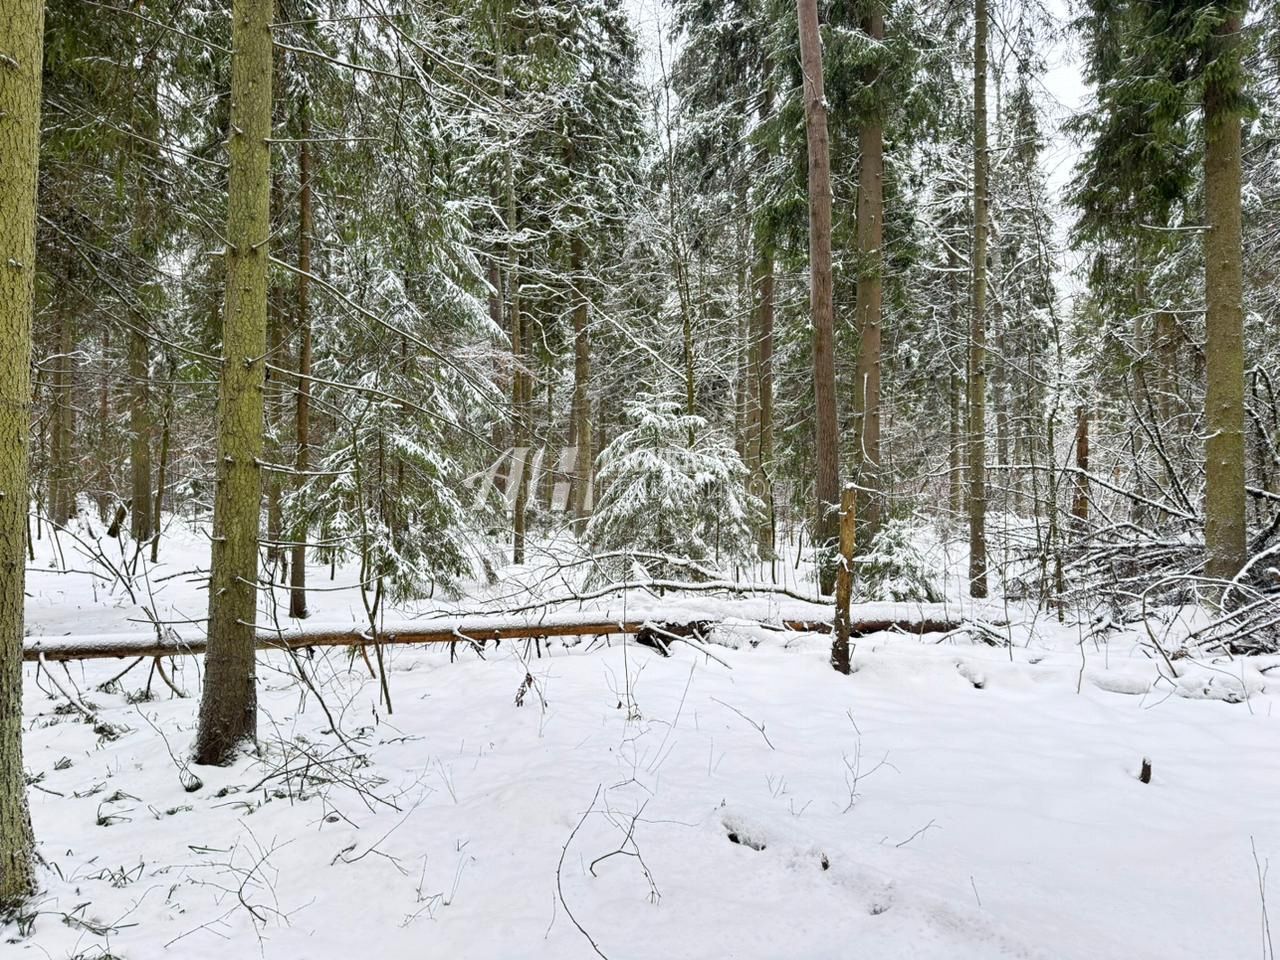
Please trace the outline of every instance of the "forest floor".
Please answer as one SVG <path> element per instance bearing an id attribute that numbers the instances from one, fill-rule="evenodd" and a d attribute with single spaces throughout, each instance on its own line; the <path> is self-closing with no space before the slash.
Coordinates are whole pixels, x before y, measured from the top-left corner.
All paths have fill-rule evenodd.
<path id="1" fill-rule="evenodd" d="M 765 629 L 748 621 L 801 611 L 801 602 L 771 597 L 752 605 L 686 596 L 665 602 L 742 616 L 717 629 L 705 653 L 681 644 L 669 658 L 631 641 L 553 643 L 537 658 L 519 642 L 484 651 L 405 647 L 385 650 L 393 712 L 360 658 L 333 648 L 304 661 L 320 698 L 300 685 L 285 653 L 259 656 L 260 753 L 225 768 L 186 768 L 198 707 L 198 657 L 172 661 L 178 696 L 142 662 L 105 693 L 97 687 L 128 664 L 100 661 L 49 666 L 60 689 L 27 665 L 24 740 L 43 889 L 25 923 L 0 930 L 5 957 L 352 958 L 807 958 L 1267 958 L 1268 859 L 1280 859 L 1280 658 L 1176 660 L 1177 677 L 1151 649 L 1141 623 L 1099 635 L 1009 605 L 1008 644 L 880 634 L 859 640 L 849 678 L 829 669 L 829 637 Z M 165 560 L 135 583 L 136 603 L 99 577 L 54 572 L 47 540 L 29 578 L 28 633 L 36 635 L 150 631 L 143 604 L 171 619 L 204 615 L 197 574 L 161 579 L 208 562 L 196 534 L 166 542 Z M 364 613 L 354 590 L 313 595 L 322 619 L 360 624 Z M 67 692 L 81 698 L 96 724 L 68 704 Z M 511 594 L 521 571 L 504 571 L 501 588 Z"/>

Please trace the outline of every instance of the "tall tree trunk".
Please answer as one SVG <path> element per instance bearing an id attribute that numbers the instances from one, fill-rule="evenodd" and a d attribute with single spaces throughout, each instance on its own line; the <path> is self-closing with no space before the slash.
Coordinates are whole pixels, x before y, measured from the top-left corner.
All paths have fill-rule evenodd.
<path id="1" fill-rule="evenodd" d="M 1206 339 L 1205 351 L 1207 387 L 1205 397 L 1206 461 L 1205 525 L 1206 575 L 1223 579 L 1233 578 L 1244 564 L 1246 552 L 1245 488 L 1241 183 L 1242 177 L 1240 99 L 1242 82 L 1240 74 L 1240 33 L 1244 12 L 1232 12 L 1218 30 L 1218 58 L 1206 77 L 1203 96 L 1205 136 L 1205 199 L 1208 227 L 1205 237 Z"/>
<path id="2" fill-rule="evenodd" d="M 489 287 L 488 299 L 489 315 L 495 333 L 503 329 L 503 306 L 504 300 L 502 270 L 496 254 L 490 257 L 487 271 Z M 494 417 L 491 426 L 491 445 L 495 453 L 501 453 L 504 446 L 506 422 L 502 417 Z M 504 375 L 500 364 L 496 364 L 495 377 L 500 383 Z M 505 492 L 501 477 L 494 477 L 495 483 Z M 493 198 L 495 205 L 500 201 L 496 194 Z"/>
<path id="3" fill-rule="evenodd" d="M 987 285 L 988 189 L 987 105 L 986 100 L 987 68 L 988 0 L 976 0 L 975 20 L 974 117 L 974 196 L 972 309 L 969 360 L 968 444 L 969 452 L 969 574 L 971 595 L 980 599 L 988 594 L 986 534 L 985 420 L 986 376 L 985 323 Z"/>
<path id="4" fill-rule="evenodd" d="M 949 477 L 949 495 L 951 511 L 958 519 L 964 511 L 964 465 L 963 461 L 964 445 L 962 422 L 964 418 L 962 387 L 960 379 L 954 371 L 956 365 L 953 358 L 949 364 L 953 371 L 948 377 L 948 387 L 950 422 Z M 962 338 L 961 325 L 959 275 L 961 268 L 959 257 L 954 245 L 948 245 L 949 324 L 951 337 Z"/>
<path id="5" fill-rule="evenodd" d="M 737 311 L 735 338 L 737 358 L 735 374 L 734 407 L 734 427 L 735 449 L 753 478 L 757 469 L 755 458 L 758 449 L 755 442 L 755 428 L 756 420 L 754 386 L 755 348 L 753 334 L 753 318 L 750 312 Z"/>
<path id="6" fill-rule="evenodd" d="M 296 316 L 299 338 L 298 377 L 295 424 L 295 466 L 298 484 L 305 483 L 305 474 L 310 468 L 310 412 L 312 353 L 312 334 L 309 303 L 313 222 L 308 110 L 305 100 L 300 108 L 299 197 L 298 267 Z M 301 510 L 291 526 L 292 552 L 290 571 L 290 616 L 299 619 L 308 617 L 306 594 L 306 543 L 309 533 L 305 510 Z"/>
<path id="7" fill-rule="evenodd" d="M 525 356 L 522 306 L 519 291 L 520 282 L 517 261 L 513 265 L 509 280 L 510 302 L 510 332 L 513 368 L 512 393 L 512 411 L 514 446 L 512 469 L 518 471 L 513 508 L 513 564 L 523 564 L 525 559 L 527 509 L 529 493 L 530 440 L 528 394 L 531 390 L 530 378 L 524 373 Z"/>
<path id="8" fill-rule="evenodd" d="M 838 673 L 847 674 L 851 672 L 850 656 L 851 614 L 850 608 L 854 576 L 854 565 L 856 526 L 856 490 L 851 484 L 842 491 L 839 548 L 840 558 L 836 580 L 833 643 L 830 660 L 832 666 Z"/>
<path id="9" fill-rule="evenodd" d="M 759 466 L 761 496 L 770 514 L 761 525 L 759 544 L 763 555 L 775 555 L 775 505 L 773 495 L 774 459 L 774 363 L 775 271 L 773 252 L 767 239 L 759 239 L 756 269 L 755 353 L 756 365 L 755 375 L 758 410 L 758 450 L 756 460 Z M 769 80 L 770 66 L 767 60 L 761 66 L 763 81 L 759 117 L 762 124 L 772 116 L 774 99 L 772 86 Z M 757 163 L 762 177 L 767 173 L 768 157 L 767 149 L 762 144 L 757 157 Z"/>
<path id="10" fill-rule="evenodd" d="M 1162 309 L 1155 317 L 1159 393 L 1158 402 L 1158 411 L 1161 422 L 1160 426 L 1167 444 L 1177 439 L 1179 431 L 1173 421 L 1179 411 L 1178 386 L 1177 376 L 1178 364 L 1177 322 L 1172 312 Z"/>
<path id="11" fill-rule="evenodd" d="M 684 291 L 680 297 L 682 322 L 683 361 L 685 377 L 685 411 L 690 417 L 696 413 L 696 383 L 693 323 L 692 297 L 688 290 L 687 279 L 682 283 L 679 278 L 683 275 L 687 278 L 687 264 L 683 264 L 681 258 L 677 255 L 675 262 L 677 270 L 677 284 L 680 290 Z"/>
<path id="12" fill-rule="evenodd" d="M 880 529 L 883 509 L 881 484 L 880 417 L 883 251 L 883 125 L 878 115 L 872 115 L 861 125 L 859 133 L 860 159 L 857 211 L 857 240 L 859 263 L 857 290 L 857 320 L 860 338 L 855 395 L 858 490 L 857 514 L 861 519 L 858 532 L 863 543 L 869 545 Z M 862 19 L 862 30 L 876 47 L 884 40 L 884 18 L 880 9 L 874 9 Z M 864 80 L 873 85 L 880 68 L 874 66 Z"/>
<path id="13" fill-rule="evenodd" d="M 30 368 L 35 271 L 35 224 L 44 5 L 42 0 L 14 0 L 0 16 L 0 51 L 5 56 L 0 68 L 0 906 L 11 906 L 34 891 L 33 839 L 22 759 L 22 677 L 24 592 L 29 496 L 28 453 L 31 418 Z"/>
<path id="14" fill-rule="evenodd" d="M 808 152 L 809 231 L 815 408 L 815 514 L 814 541 L 817 551 L 820 590 L 824 595 L 833 592 L 837 564 L 833 549 L 838 541 L 839 447 L 837 429 L 834 351 L 834 316 L 832 262 L 832 198 L 829 143 L 826 116 L 821 43 L 816 0 L 797 0 Z"/>
<path id="15" fill-rule="evenodd" d="M 154 280 L 157 220 L 156 187 L 152 177 L 157 151 L 154 145 L 159 136 L 158 80 L 154 53 L 142 55 L 142 64 L 136 75 L 137 84 L 132 103 L 132 126 L 138 136 L 130 140 L 128 150 L 133 188 L 134 220 L 130 233 L 130 251 L 147 275 L 137 291 L 137 300 L 141 306 L 132 313 L 127 346 L 130 468 L 130 531 L 134 541 L 140 543 L 150 538 L 152 531 L 152 455 L 153 428 L 150 389 L 150 337 L 153 333 L 152 322 L 162 292 Z"/>
<path id="16" fill-rule="evenodd" d="M 172 423 L 175 403 L 176 373 L 174 358 L 170 355 L 166 373 L 165 395 L 161 421 L 161 432 L 155 489 L 152 510 L 153 533 L 151 541 L 151 563 L 157 563 L 159 556 L 160 534 L 163 527 L 162 518 L 172 435 Z"/>
<path id="17" fill-rule="evenodd" d="M 573 388 L 574 430 L 576 449 L 575 475 L 572 490 L 572 515 L 579 521 L 585 520 L 591 511 L 594 455 L 592 444 L 592 423 L 589 391 L 591 370 L 590 361 L 589 303 L 586 293 L 586 243 L 576 234 L 571 241 L 571 271 L 573 275 L 575 299 L 573 313 L 574 347 L 574 384 Z"/>
<path id="18" fill-rule="evenodd" d="M 99 383 L 96 439 L 97 443 L 96 498 L 100 520 L 106 523 L 110 507 L 111 473 L 110 465 L 109 436 L 111 381 L 111 331 L 109 326 L 104 326 L 102 333 L 101 352 L 98 366 L 101 379 Z"/>
<path id="19" fill-rule="evenodd" d="M 283 530 L 283 475 L 273 468 L 265 476 L 267 511 L 267 539 L 266 550 L 268 570 L 273 583 L 278 575 L 284 583 L 287 572 L 278 568 L 287 555 L 281 546 L 285 538 Z M 282 433 L 283 429 L 285 396 L 284 375 L 268 368 L 265 373 L 264 417 L 266 458 L 271 464 L 278 465 L 283 461 Z M 285 368 L 286 362 L 285 327 L 287 320 L 283 315 L 281 291 L 277 289 L 270 298 L 268 311 L 268 362 L 275 367 Z"/>
<path id="20" fill-rule="evenodd" d="M 1089 410 L 1087 405 L 1081 404 L 1077 409 L 1077 422 L 1075 436 L 1075 461 L 1076 469 L 1071 512 L 1078 533 L 1083 531 L 1089 517 L 1089 499 L 1090 489 L 1088 475 L 1090 454 L 1089 441 Z"/>
<path id="21" fill-rule="evenodd" d="M 74 409 L 72 398 L 72 355 L 74 348 L 72 324 L 61 296 L 55 293 L 53 313 L 56 356 L 52 387 L 53 406 L 50 430 L 49 465 L 49 517 L 55 523 L 64 525 L 74 512 L 75 471 L 73 465 Z"/>
<path id="22" fill-rule="evenodd" d="M 226 293 L 223 328 L 223 351 L 218 410 L 216 475 L 208 635 L 204 688 L 194 755 L 197 763 L 218 764 L 229 761 L 241 744 L 256 740 L 255 637 L 264 422 L 263 399 L 267 325 L 267 281 L 270 235 L 270 138 L 272 110 L 272 0 L 232 0 L 232 66 Z"/>
<path id="23" fill-rule="evenodd" d="M 152 426 L 150 408 L 149 344 L 145 332 L 137 326 L 145 320 L 135 315 L 134 326 L 129 332 L 128 363 L 130 415 L 130 462 L 131 486 L 130 530 L 135 542 L 142 542 L 150 538 L 152 531 L 151 444 Z"/>
<path id="24" fill-rule="evenodd" d="M 1003 300 L 997 287 L 992 308 L 992 317 L 994 329 L 996 362 L 993 366 L 992 401 L 995 413 L 996 453 L 997 466 L 996 473 L 998 501 L 1001 510 L 1007 512 L 1010 505 L 1010 492 L 1014 484 L 1014 471 L 1010 454 L 1010 423 L 1009 408 L 1011 392 L 1010 379 L 1010 366 L 1007 360 L 1006 315 Z M 998 278 L 1002 272 L 998 241 L 992 263 L 995 274 Z"/>
<path id="25" fill-rule="evenodd" d="M 773 409 L 774 389 L 773 377 L 775 280 L 773 253 L 763 246 L 758 255 L 756 290 L 757 303 L 755 313 L 756 366 L 755 375 L 758 406 L 758 451 L 755 459 L 759 470 L 758 482 L 760 495 L 769 513 L 760 527 L 759 544 L 762 554 L 769 556 L 775 553 L 774 532 L 774 518 L 775 506 L 773 497 L 774 419 Z"/>

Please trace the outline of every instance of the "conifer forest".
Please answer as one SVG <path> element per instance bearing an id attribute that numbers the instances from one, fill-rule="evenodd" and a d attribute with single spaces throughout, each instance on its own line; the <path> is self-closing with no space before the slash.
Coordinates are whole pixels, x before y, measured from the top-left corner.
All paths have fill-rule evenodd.
<path id="1" fill-rule="evenodd" d="M 463 958 L 471 960 L 988 960 L 1274 960 L 1280 940 L 1280 321 L 1280 2 L 1272 0 L 0 0 L 0 958 L 53 960 Z"/>

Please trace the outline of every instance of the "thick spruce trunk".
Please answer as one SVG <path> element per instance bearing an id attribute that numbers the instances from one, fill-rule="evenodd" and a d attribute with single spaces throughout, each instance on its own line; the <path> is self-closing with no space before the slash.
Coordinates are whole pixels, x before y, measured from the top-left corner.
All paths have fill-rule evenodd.
<path id="1" fill-rule="evenodd" d="M 839 531 L 839 443 L 837 429 L 834 351 L 834 316 L 832 262 L 832 196 L 829 142 L 825 102 L 822 53 L 816 0 L 797 0 L 805 108 L 808 166 L 810 271 L 815 407 L 815 520 L 814 533 L 821 593 L 830 595 L 834 589 L 836 569 L 835 554 Z"/>
<path id="2" fill-rule="evenodd" d="M 1244 566 L 1246 551 L 1246 508 L 1245 485 L 1242 236 L 1241 185 L 1242 180 L 1239 47 L 1243 13 L 1229 14 L 1218 34 L 1218 60 L 1206 78 L 1203 97 L 1205 136 L 1205 199 L 1208 227 L 1205 237 L 1206 339 L 1205 349 L 1207 390 L 1205 396 L 1206 468 L 1205 518 L 1206 575 L 1229 580 Z"/>
<path id="3" fill-rule="evenodd" d="M 242 744 L 256 740 L 256 705 L 254 641 L 257 606 L 258 553 L 262 482 L 260 465 L 264 442 L 264 403 L 271 178 L 269 148 L 272 111 L 272 0 L 233 0 L 230 162 L 222 371 L 218 404 L 216 476 L 209 617 L 204 689 L 194 754 L 198 764 L 228 763 Z"/>
<path id="4" fill-rule="evenodd" d="M 22 755 L 22 685 L 24 588 L 29 498 L 28 454 L 31 419 L 30 369 L 35 272 L 35 225 L 44 3 L 40 0 L 7 0 L 0 15 L 0 197 L 0 905 L 10 905 L 34 892 L 33 837 L 26 795 Z"/>

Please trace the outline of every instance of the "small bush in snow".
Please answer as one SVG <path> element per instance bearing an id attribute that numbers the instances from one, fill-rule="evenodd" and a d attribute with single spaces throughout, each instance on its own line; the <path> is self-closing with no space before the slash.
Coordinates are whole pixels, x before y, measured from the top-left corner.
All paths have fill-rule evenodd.
<path id="1" fill-rule="evenodd" d="M 600 576 L 623 580 L 638 572 L 642 577 L 689 579 L 691 568 L 674 560 L 708 561 L 723 568 L 756 560 L 756 527 L 763 506 L 747 490 L 748 471 L 734 447 L 710 428 L 704 418 L 683 414 L 676 402 L 645 397 L 628 404 L 627 414 L 632 426 L 609 443 L 598 457 L 597 486 L 602 491 L 584 536 L 597 552 L 629 551 L 629 555 L 602 558 Z"/>
<path id="2" fill-rule="evenodd" d="M 923 526 L 914 520 L 892 519 L 885 523 L 872 542 L 869 552 L 858 559 L 856 565 L 859 593 L 870 599 L 901 601 L 939 602 L 943 596 L 934 581 L 934 574 L 927 559 L 919 548 L 920 539 L 924 532 Z"/>

